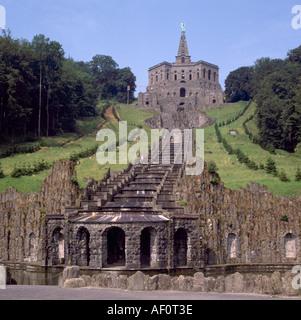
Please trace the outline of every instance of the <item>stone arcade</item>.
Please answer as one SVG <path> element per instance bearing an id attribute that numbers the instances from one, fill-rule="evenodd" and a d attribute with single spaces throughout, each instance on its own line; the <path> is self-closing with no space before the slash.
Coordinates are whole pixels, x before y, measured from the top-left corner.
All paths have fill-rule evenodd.
<path id="1" fill-rule="evenodd" d="M 136 269 L 147 268 L 160 269 L 180 267 L 201 267 L 200 246 L 200 223 L 198 215 L 184 213 L 184 208 L 179 206 L 175 198 L 174 191 L 183 174 L 185 165 L 175 165 L 173 160 L 178 147 L 172 135 L 170 150 L 171 165 L 154 164 L 130 166 L 121 172 L 108 172 L 107 176 L 100 182 L 91 181 L 81 202 L 79 207 L 67 207 L 64 215 L 46 215 L 47 226 L 46 241 L 48 248 L 46 255 L 46 264 L 50 266 L 65 263 L 95 269 L 122 267 L 126 269 Z M 164 152 L 160 154 L 160 161 L 164 156 Z"/>

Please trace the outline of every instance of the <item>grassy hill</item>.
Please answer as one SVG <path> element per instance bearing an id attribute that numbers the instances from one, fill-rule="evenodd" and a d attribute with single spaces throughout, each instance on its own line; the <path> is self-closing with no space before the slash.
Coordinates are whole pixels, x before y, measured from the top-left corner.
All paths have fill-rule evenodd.
<path id="1" fill-rule="evenodd" d="M 0 162 L 6 178 L 0 179 L 0 193 L 11 187 L 15 187 L 19 191 L 23 193 L 38 192 L 43 180 L 50 174 L 50 169 L 38 173 L 31 176 L 23 176 L 19 178 L 13 178 L 10 176 L 15 166 L 29 165 L 42 160 L 49 162 L 55 162 L 61 159 L 68 159 L 72 154 L 80 152 L 93 147 L 97 144 L 96 139 L 96 133 L 100 128 L 105 127 L 118 131 L 118 122 L 112 113 L 112 107 L 105 115 L 106 120 L 100 116 L 93 118 L 85 118 L 77 121 L 77 132 L 73 133 L 63 134 L 55 137 L 43 138 L 41 142 L 43 146 L 40 151 L 34 153 L 22 154 L 0 159 Z M 102 166 L 97 163 L 95 155 L 80 159 L 80 163 L 76 168 L 78 181 L 81 188 L 85 186 L 85 178 L 93 177 L 97 180 L 102 178 L 107 171 L 108 165 Z M 122 120 L 128 120 L 129 131 L 139 126 L 139 113 L 137 110 L 122 104 L 118 104 L 114 103 L 117 113 Z M 155 112 L 141 110 L 140 115 L 140 122 L 144 129 L 149 130 L 144 123 L 145 120 L 153 116 Z M 127 166 L 124 165 L 116 165 L 112 170 L 121 170 Z M 98 107 L 99 111 L 103 107 L 102 102 Z"/>
<path id="2" fill-rule="evenodd" d="M 235 148 L 239 148 L 255 162 L 265 164 L 269 156 L 276 162 L 278 169 L 283 168 L 291 182 L 281 182 L 278 178 L 268 174 L 263 170 L 254 171 L 239 162 L 236 155 L 228 155 L 222 144 L 217 141 L 214 125 L 205 129 L 205 162 L 215 160 L 219 169 L 218 173 L 227 188 L 238 189 L 254 181 L 268 186 L 269 191 L 279 195 L 301 195 L 301 183 L 294 181 L 295 173 L 299 163 L 301 168 L 301 154 L 293 154 L 280 150 L 276 150 L 276 154 L 272 155 L 259 146 L 251 142 L 243 127 L 243 122 L 255 112 L 255 104 L 253 103 L 243 116 L 230 124 L 220 127 L 221 135 Z M 16 187 L 20 192 L 27 193 L 32 191 L 37 192 L 51 170 L 46 170 L 34 175 L 17 178 L 12 178 L 10 175 L 15 165 L 37 162 L 43 159 L 49 162 L 55 162 L 63 158 L 68 159 L 71 155 L 96 145 L 96 133 L 102 127 L 112 129 L 118 133 L 118 119 L 128 121 L 128 132 L 141 125 L 149 134 L 150 130 L 143 121 L 155 115 L 152 111 L 140 110 L 114 102 L 102 117 L 88 118 L 77 120 L 77 132 L 48 138 L 43 138 L 41 150 L 35 153 L 18 155 L 2 159 L 0 161 L 6 177 L 0 180 L 0 193 L 11 187 Z M 80 159 L 80 164 L 76 166 L 78 182 L 81 188 L 85 186 L 85 178 L 93 177 L 97 180 L 103 177 L 109 165 L 100 166 L 97 162 L 94 154 Z M 205 111 L 207 115 L 222 122 L 235 118 L 245 108 L 246 102 L 239 102 L 219 109 Z M 255 118 L 247 124 L 254 136 L 258 133 Z M 111 170 L 122 170 L 126 165 L 114 165 Z M 237 134 L 231 135 L 230 130 L 235 130 Z M 98 107 L 100 111 L 103 106 L 102 102 Z"/>
<path id="3" fill-rule="evenodd" d="M 239 163 L 236 155 L 229 155 L 221 143 L 218 143 L 214 126 L 209 127 L 205 129 L 205 161 L 208 162 L 214 160 L 217 164 L 221 178 L 227 188 L 237 189 L 244 187 L 252 181 L 256 181 L 261 184 L 267 185 L 269 191 L 282 196 L 291 195 L 301 195 L 301 183 L 295 181 L 295 173 L 299 164 L 301 168 L 301 154 L 292 154 L 282 150 L 276 150 L 276 154 L 273 155 L 263 149 L 258 145 L 251 142 L 243 127 L 243 122 L 255 112 L 256 105 L 253 102 L 250 107 L 242 117 L 228 125 L 219 128 L 222 135 L 233 148 L 239 148 L 252 160 L 259 164 L 266 164 L 267 159 L 270 157 L 275 161 L 278 169 L 284 169 L 288 177 L 292 181 L 288 182 L 281 182 L 278 178 L 266 173 L 265 169 L 255 171 L 248 168 L 243 164 Z M 245 106 L 246 102 L 240 102 L 218 109 L 205 111 L 207 115 L 218 120 L 218 112 L 220 122 L 226 121 L 235 117 Z M 256 123 L 256 118 L 248 123 L 248 128 L 254 135 L 258 134 Z M 231 135 L 230 131 L 236 131 L 237 135 Z"/>

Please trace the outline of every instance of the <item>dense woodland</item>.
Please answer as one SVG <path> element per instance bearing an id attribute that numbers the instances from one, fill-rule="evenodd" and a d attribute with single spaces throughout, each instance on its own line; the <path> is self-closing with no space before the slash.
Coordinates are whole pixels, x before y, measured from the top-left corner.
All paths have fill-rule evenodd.
<path id="1" fill-rule="evenodd" d="M 230 73 L 225 82 L 225 93 L 228 102 L 235 102 L 241 100 L 245 100 L 254 99 L 257 104 L 256 118 L 260 136 L 260 144 L 264 147 L 282 149 L 293 153 L 298 144 L 301 143 L 301 46 L 288 52 L 286 60 L 278 59 L 262 58 L 257 60 L 253 66 L 249 67 L 242 67 Z"/>
<path id="2" fill-rule="evenodd" d="M 10 32 L 4 32 L 0 38 L 0 142 L 13 142 L 23 140 L 37 139 L 43 136 L 55 135 L 62 132 L 72 132 L 75 128 L 75 120 L 81 117 L 92 117 L 96 115 L 96 104 L 101 99 L 109 99 L 115 97 L 121 102 L 127 102 L 128 96 L 127 87 L 130 86 L 130 103 L 134 98 L 135 84 L 136 78 L 129 68 L 118 69 L 118 65 L 111 57 L 103 55 L 95 55 L 90 62 L 77 62 L 70 58 L 65 58 L 65 54 L 61 44 L 42 35 L 35 36 L 31 42 L 23 39 L 13 39 Z"/>

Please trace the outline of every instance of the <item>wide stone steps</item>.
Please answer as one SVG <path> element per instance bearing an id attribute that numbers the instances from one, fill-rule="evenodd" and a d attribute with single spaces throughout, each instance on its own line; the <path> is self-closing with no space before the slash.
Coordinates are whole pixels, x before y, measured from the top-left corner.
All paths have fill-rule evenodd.
<path id="1" fill-rule="evenodd" d="M 170 145 L 170 164 L 138 164 L 123 172 L 113 172 L 93 189 L 94 191 L 89 195 L 89 199 L 81 201 L 81 207 L 76 209 L 79 215 L 88 214 L 95 216 L 105 215 L 108 216 L 125 214 L 132 219 L 137 216 L 141 217 L 147 215 L 151 216 L 160 215 L 167 211 L 177 214 L 183 214 L 184 210 L 183 207 L 179 207 L 174 195 L 174 189 L 178 182 L 181 176 L 183 168 L 183 164 L 173 164 L 175 157 L 183 157 L 183 149 L 182 151 L 176 143 Z M 161 151 L 159 157 L 160 161 L 166 157 L 168 149 Z M 173 140 L 177 142 L 179 140 L 177 137 Z M 122 221 L 119 215 L 118 221 Z M 151 159 L 149 154 L 149 161 Z"/>

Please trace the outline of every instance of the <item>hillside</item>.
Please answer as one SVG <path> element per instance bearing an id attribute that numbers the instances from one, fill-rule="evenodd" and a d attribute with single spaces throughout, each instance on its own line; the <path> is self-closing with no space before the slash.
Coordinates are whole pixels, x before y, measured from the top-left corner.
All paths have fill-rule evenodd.
<path id="1" fill-rule="evenodd" d="M 100 115 L 96 117 L 82 118 L 76 122 L 76 133 L 67 133 L 47 138 L 41 140 L 42 146 L 40 150 L 33 153 L 19 154 L 1 159 L 0 162 L 5 175 L 4 179 L 0 179 L 0 193 L 12 187 L 23 193 L 38 192 L 43 180 L 50 174 L 50 169 L 44 170 L 30 176 L 24 176 L 17 178 L 12 178 L 11 174 L 15 166 L 21 167 L 25 166 L 33 165 L 43 160 L 48 163 L 56 162 L 61 159 L 68 159 L 73 155 L 91 150 L 97 146 L 96 137 L 96 133 L 100 128 L 105 127 L 118 131 L 118 122 L 113 115 L 111 106 L 107 111 L 103 119 Z M 95 152 L 87 156 L 80 156 L 80 163 L 77 167 L 77 179 L 81 188 L 85 186 L 85 178 L 93 177 L 97 180 L 102 178 L 106 171 L 108 166 L 101 166 L 96 162 Z M 129 130 L 136 128 L 139 124 L 139 113 L 134 109 L 123 104 L 119 104 L 114 102 L 115 108 L 122 119 L 128 121 Z M 153 116 L 155 112 L 145 111 L 142 110 L 140 114 L 140 121 L 144 128 L 149 130 L 144 124 L 144 120 Z M 124 168 L 124 165 L 116 165 L 112 170 L 120 170 Z M 98 105 L 97 110 L 100 112 L 103 107 L 104 101 Z M 4 148 L 8 146 L 0 146 Z M 29 143 L 24 144 L 29 146 Z"/>
<path id="2" fill-rule="evenodd" d="M 219 174 L 226 187 L 233 189 L 237 189 L 244 187 L 252 181 L 256 181 L 261 184 L 268 186 L 268 190 L 275 194 L 283 196 L 292 195 L 301 195 L 301 183 L 295 181 L 295 175 L 298 165 L 301 165 L 301 154 L 291 153 L 281 150 L 276 150 L 275 156 L 264 150 L 258 145 L 251 142 L 243 126 L 244 121 L 255 114 L 256 104 L 252 103 L 249 109 L 240 118 L 228 125 L 223 126 L 219 128 L 223 138 L 235 149 L 239 148 L 252 160 L 258 164 L 265 164 L 269 157 L 275 161 L 278 169 L 284 169 L 291 182 L 281 182 L 278 178 L 266 173 L 263 169 L 255 170 L 248 169 L 246 165 L 239 163 L 236 155 L 229 155 L 221 143 L 218 143 L 214 125 L 205 129 L 205 161 L 208 162 L 212 160 L 216 162 L 219 169 Z M 237 103 L 218 109 L 205 111 L 207 115 L 218 120 L 218 112 L 220 123 L 232 119 L 244 109 L 246 102 L 237 102 Z M 257 136 L 256 118 L 246 124 L 254 136 Z M 237 135 L 231 135 L 229 131 L 236 131 Z"/>
<path id="3" fill-rule="evenodd" d="M 141 125 L 149 134 L 150 130 L 143 121 L 153 116 L 154 112 L 143 110 L 139 111 L 131 106 L 113 102 L 102 116 L 81 119 L 76 122 L 77 133 L 64 134 L 48 138 L 43 138 L 42 143 L 43 147 L 37 152 L 12 156 L 0 160 L 6 178 L 0 179 L 0 193 L 11 187 L 16 187 L 20 192 L 28 193 L 33 191 L 37 192 L 43 181 L 49 173 L 49 169 L 40 172 L 31 176 L 23 176 L 19 178 L 12 178 L 10 175 L 15 166 L 27 165 L 44 160 L 52 163 L 64 158 L 68 159 L 73 155 L 88 149 L 92 149 L 92 154 L 81 156 L 77 168 L 77 180 L 81 188 L 85 186 L 85 178 L 93 177 L 97 180 L 102 178 L 109 166 L 102 166 L 97 163 L 93 149 L 96 145 L 96 132 L 102 127 L 113 129 L 118 133 L 118 118 L 127 121 L 129 131 Z M 251 142 L 243 127 L 244 121 L 254 114 L 256 106 L 253 102 L 243 116 L 230 124 L 219 128 L 222 135 L 233 148 L 240 148 L 252 160 L 259 164 L 265 165 L 270 156 L 276 163 L 278 169 L 284 169 L 291 182 L 281 182 L 277 177 L 267 174 L 265 170 L 260 169 L 256 171 L 250 169 L 245 165 L 238 162 L 236 155 L 229 155 L 221 143 L 218 143 L 214 125 L 205 128 L 205 161 L 208 162 L 214 159 L 219 169 L 218 173 L 227 188 L 238 189 L 254 181 L 268 186 L 269 191 L 281 196 L 292 195 L 301 195 L 301 183 L 294 181 L 298 163 L 301 168 L 301 154 L 293 154 L 277 149 L 275 156 L 264 150 L 258 145 Z M 247 102 L 239 102 L 217 109 L 205 111 L 207 115 L 218 120 L 222 123 L 234 118 L 245 108 Z M 253 135 L 257 136 L 256 118 L 246 124 Z M 113 165 L 112 170 L 122 170 L 125 165 Z M 98 105 L 97 109 L 100 113 L 104 106 L 104 102 Z M 237 135 L 230 135 L 231 130 L 236 131 Z"/>

